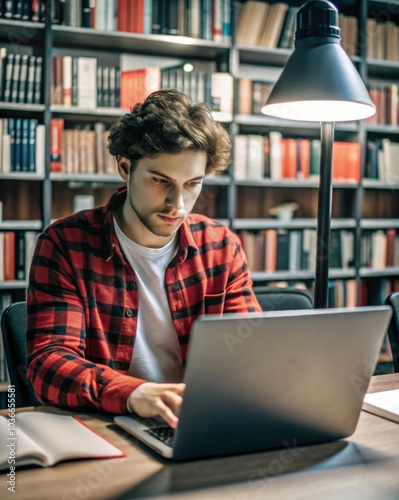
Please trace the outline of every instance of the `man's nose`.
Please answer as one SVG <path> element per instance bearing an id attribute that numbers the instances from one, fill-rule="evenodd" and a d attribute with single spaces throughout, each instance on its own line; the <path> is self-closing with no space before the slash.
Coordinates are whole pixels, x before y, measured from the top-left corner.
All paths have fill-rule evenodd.
<path id="1" fill-rule="evenodd" d="M 174 208 L 178 210 L 183 209 L 185 205 L 183 195 L 183 193 L 181 189 L 175 187 L 175 188 L 170 191 L 166 200 L 166 204 L 169 206 L 173 206 Z"/>

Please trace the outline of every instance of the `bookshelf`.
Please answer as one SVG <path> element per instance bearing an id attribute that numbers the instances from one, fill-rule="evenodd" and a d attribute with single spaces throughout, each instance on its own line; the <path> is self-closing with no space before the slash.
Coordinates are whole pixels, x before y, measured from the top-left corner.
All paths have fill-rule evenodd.
<path id="1" fill-rule="evenodd" d="M 125 112 L 117 107 L 81 107 L 56 104 L 52 102 L 53 58 L 57 56 L 94 57 L 103 64 L 133 70 L 151 65 L 162 69 L 193 61 L 204 72 L 229 72 L 234 81 L 234 103 L 232 116 L 215 115 L 229 127 L 235 140 L 240 134 L 270 137 L 270 133 L 279 133 L 283 139 L 315 141 L 319 138 L 319 125 L 278 120 L 266 117 L 258 112 L 242 112 L 241 82 L 274 82 L 292 51 L 292 47 L 250 45 L 236 38 L 240 24 L 240 2 L 226 1 L 209 3 L 221 9 L 216 17 L 211 12 L 188 16 L 177 35 L 162 33 L 119 31 L 109 27 L 101 29 L 57 24 L 50 4 L 61 6 L 62 2 L 38 2 L 40 22 L 12 18 L 3 11 L 0 20 L 0 47 L 6 47 L 8 51 L 42 58 L 42 74 L 39 82 L 40 103 L 0 102 L 0 119 L 31 119 L 44 126 L 42 169 L 35 172 L 0 172 L 0 199 L 3 213 L 0 234 L 8 231 L 38 233 L 53 220 L 72 212 L 74 195 L 92 194 L 96 204 L 104 203 L 116 187 L 122 183 L 116 173 L 52 172 L 50 163 L 52 119 L 62 119 L 65 129 L 82 128 L 97 121 L 109 126 Z M 399 256 L 383 268 L 373 268 L 362 260 L 367 237 L 378 232 L 378 239 L 392 229 L 399 235 L 399 176 L 385 181 L 378 176 L 378 165 L 372 165 L 371 151 L 377 159 L 384 138 L 399 144 L 398 118 L 378 123 L 367 122 L 336 124 L 335 141 L 360 144 L 359 180 L 336 178 L 334 182 L 332 227 L 337 232 L 353 234 L 353 255 L 349 268 L 332 268 L 330 278 L 340 289 L 330 297 L 342 300 L 347 282 L 355 283 L 356 304 L 377 303 L 393 288 L 399 289 Z M 269 230 L 303 233 L 316 229 L 318 177 L 236 179 L 234 158 L 226 176 L 207 179 L 196 210 L 218 218 L 239 233 L 245 231 L 256 233 Z M 342 16 L 343 43 L 366 83 L 378 82 L 389 90 L 381 89 L 380 102 L 392 102 L 399 74 L 399 60 L 388 60 L 369 50 L 377 38 L 369 32 L 367 19 L 374 18 L 379 24 L 378 36 L 386 20 L 399 24 L 399 1 L 359 0 L 336 0 L 336 4 Z M 312 269 L 285 269 L 272 272 L 257 270 L 251 274 L 256 285 L 273 284 L 282 281 L 294 284 L 302 282 L 311 289 L 314 276 Z M 0 281 L 1 310 L 7 302 L 24 299 L 26 284 L 26 279 Z M 287 201 L 296 202 L 299 207 L 291 221 L 281 221 L 271 217 L 269 211 L 274 206 Z M 209 19 L 224 19 L 225 31 L 210 28 Z M 353 23 L 354 18 L 357 25 L 357 39 L 349 36 L 348 21 Z M 304 1 L 288 0 L 288 8 L 298 8 Z M 399 238 L 394 238 L 394 250 L 399 246 Z M 389 238 L 391 247 L 393 239 L 391 230 Z"/>

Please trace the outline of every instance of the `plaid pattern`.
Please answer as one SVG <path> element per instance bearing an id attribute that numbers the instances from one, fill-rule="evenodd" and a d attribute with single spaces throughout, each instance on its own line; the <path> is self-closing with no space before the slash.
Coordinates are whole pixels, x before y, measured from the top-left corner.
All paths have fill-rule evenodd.
<path id="1" fill-rule="evenodd" d="M 131 392 L 143 381 L 127 375 L 134 347 L 138 312 L 138 291 L 134 272 L 122 254 L 113 224 L 113 213 L 126 199 L 126 188 L 116 191 L 106 206 L 74 214 L 52 224 L 39 238 L 31 268 L 28 295 L 27 343 L 28 359 L 28 376 L 40 400 L 46 403 L 73 409 L 94 409 L 115 413 L 126 413 L 126 401 Z M 165 281 L 171 312 L 184 359 L 186 358 L 191 326 L 198 315 L 207 313 L 218 314 L 225 312 L 248 312 L 261 310 L 252 290 L 246 259 L 237 236 L 224 226 L 203 216 L 191 214 L 180 228 L 180 245 L 177 254 L 166 270 Z"/>

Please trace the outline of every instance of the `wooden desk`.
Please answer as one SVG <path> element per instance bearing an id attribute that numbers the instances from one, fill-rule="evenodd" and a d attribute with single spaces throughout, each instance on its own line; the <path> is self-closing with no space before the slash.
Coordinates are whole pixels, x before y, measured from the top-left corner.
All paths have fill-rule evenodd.
<path id="1" fill-rule="evenodd" d="M 17 490 L 15 494 L 7 492 L 6 474 L 0 475 L 0 498 L 39 500 L 109 500 L 114 499 L 123 500 L 141 498 L 207 500 L 222 499 L 231 500 L 296 499 L 399 499 L 399 425 L 368 413 L 362 412 L 356 431 L 350 438 L 334 443 L 186 463 L 171 463 L 157 457 L 112 423 L 112 418 L 89 414 L 83 417 L 91 426 L 127 452 L 128 457 L 124 458 L 79 461 L 62 463 L 46 469 L 34 468 L 17 471 L 16 479 Z M 399 388 L 399 373 L 374 377 L 369 388 L 369 392 Z"/>

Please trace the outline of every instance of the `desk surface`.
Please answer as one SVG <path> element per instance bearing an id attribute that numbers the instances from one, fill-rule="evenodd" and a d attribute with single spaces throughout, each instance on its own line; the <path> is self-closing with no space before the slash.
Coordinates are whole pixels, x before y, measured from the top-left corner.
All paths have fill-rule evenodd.
<path id="1" fill-rule="evenodd" d="M 112 423 L 112 419 L 104 416 L 86 414 L 82 418 L 95 429 L 129 454 L 124 458 L 78 461 L 62 463 L 52 467 L 18 470 L 16 476 L 16 493 L 7 493 L 6 474 L 0 475 L 0 498 L 47 500 L 61 499 L 66 500 L 127 500 L 139 498 L 176 499 L 224 499 L 228 500 L 299 499 L 399 499 L 399 428 L 397 424 L 362 411 L 356 431 L 350 438 L 332 443 L 223 458 L 176 464 L 157 457 Z M 399 388 L 399 373 L 373 377 L 368 392 Z"/>

